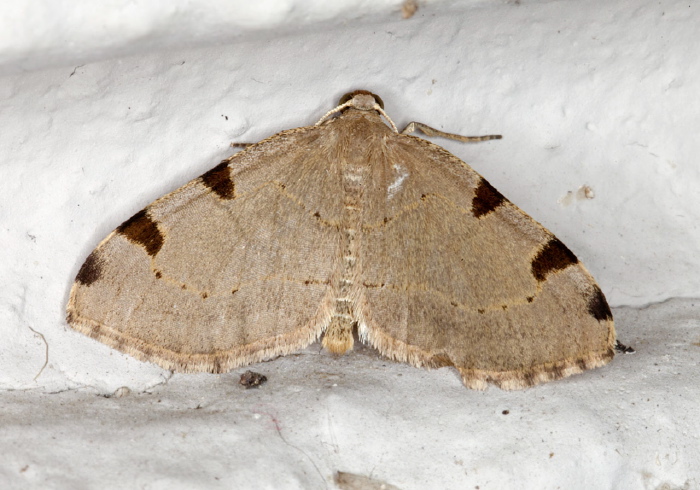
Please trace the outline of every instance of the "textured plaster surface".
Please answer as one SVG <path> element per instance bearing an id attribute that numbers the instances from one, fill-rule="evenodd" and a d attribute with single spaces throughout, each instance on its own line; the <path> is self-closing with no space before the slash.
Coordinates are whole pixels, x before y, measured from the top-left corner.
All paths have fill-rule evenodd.
<path id="1" fill-rule="evenodd" d="M 626 341 L 634 345 L 638 353 L 618 356 L 610 366 L 525 391 L 507 392 L 492 388 L 483 392 L 465 390 L 455 372 L 447 368 L 427 371 L 383 360 L 371 349 L 360 349 L 339 359 L 323 353 L 317 343 L 302 353 L 253 366 L 253 370 L 266 374 L 269 382 L 248 391 L 238 384 L 241 369 L 226 375 L 175 375 L 167 382 L 122 396 L 105 397 L 102 392 L 88 387 L 51 394 L 39 390 L 5 392 L 0 398 L 2 424 L 0 478 L 4 488 L 268 488 L 313 489 L 334 488 L 333 473 L 342 471 L 376 479 L 403 489 L 700 489 L 700 435 L 697 372 L 700 361 L 698 303 L 693 300 L 673 300 L 643 309 L 621 308 L 613 310 Z"/>

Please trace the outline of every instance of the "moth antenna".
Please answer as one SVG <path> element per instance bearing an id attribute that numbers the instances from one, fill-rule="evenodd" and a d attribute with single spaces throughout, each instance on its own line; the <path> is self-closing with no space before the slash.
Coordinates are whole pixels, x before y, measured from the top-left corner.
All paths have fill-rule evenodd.
<path id="1" fill-rule="evenodd" d="M 342 104 L 327 112 L 314 126 L 318 126 L 320 125 L 328 118 L 332 115 L 336 113 L 341 111 L 346 108 L 352 106 L 352 99 Z"/>
<path id="2" fill-rule="evenodd" d="M 378 103 L 375 103 L 374 109 L 378 111 L 390 124 L 394 132 L 398 134 L 399 132 L 395 124 L 392 120 L 386 113 L 379 105 Z"/>

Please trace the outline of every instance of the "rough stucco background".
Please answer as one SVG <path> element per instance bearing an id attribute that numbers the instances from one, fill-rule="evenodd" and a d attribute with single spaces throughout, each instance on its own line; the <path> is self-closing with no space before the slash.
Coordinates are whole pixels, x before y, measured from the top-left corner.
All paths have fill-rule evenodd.
<path id="1" fill-rule="evenodd" d="M 662 300 L 700 296 L 698 137 L 700 47 L 695 36 L 700 15 L 690 1 L 526 1 L 425 2 L 413 18 L 403 20 L 398 1 L 136 2 L 58 2 L 43 0 L 0 5 L 0 278 L 0 388 L 0 446 L 10 457 L 0 464 L 0 482 L 16 485 L 164 487 L 171 484 L 306 488 L 324 488 L 336 469 L 377 476 L 402 488 L 508 488 L 508 484 L 534 488 L 699 488 L 696 375 L 700 361 L 695 302 Z M 257 141 L 280 130 L 314 123 L 346 92 L 359 87 L 380 94 L 397 126 L 416 120 L 460 134 L 504 134 L 502 141 L 471 145 L 433 140 L 473 166 L 507 197 L 555 233 L 589 267 L 613 306 L 631 306 L 615 310 L 619 336 L 638 347 L 636 356 L 620 356 L 607 368 L 521 393 L 466 391 L 451 370 L 425 372 L 379 359 L 368 349 L 337 360 L 312 347 L 303 354 L 261 365 L 272 381 L 254 393 L 236 389 L 237 375 L 176 376 L 118 353 L 66 328 L 63 318 L 70 285 L 85 256 L 116 226 L 151 201 L 203 173 L 231 153 L 230 141 Z M 94 397 L 128 385 L 134 394 L 123 398 Z"/>

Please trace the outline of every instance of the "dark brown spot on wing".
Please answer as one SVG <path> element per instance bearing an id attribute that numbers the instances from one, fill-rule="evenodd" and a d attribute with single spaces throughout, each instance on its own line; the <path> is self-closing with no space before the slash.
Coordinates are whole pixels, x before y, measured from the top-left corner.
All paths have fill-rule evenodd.
<path id="1" fill-rule="evenodd" d="M 604 295 L 598 286 L 596 285 L 593 292 L 589 298 L 587 306 L 590 313 L 597 321 L 612 320 L 612 314 Z"/>
<path id="2" fill-rule="evenodd" d="M 505 197 L 501 194 L 484 179 L 481 180 L 475 191 L 475 195 L 472 202 L 472 214 L 478 218 L 492 212 L 506 201 Z"/>
<path id="3" fill-rule="evenodd" d="M 549 273 L 564 269 L 571 265 L 577 264 L 578 260 L 574 254 L 559 240 L 553 237 L 540 251 L 533 260 L 531 266 L 532 275 L 540 282 L 544 281 Z"/>
<path id="4" fill-rule="evenodd" d="M 145 208 L 137 213 L 117 228 L 117 232 L 123 235 L 131 241 L 144 247 L 150 256 L 155 256 L 161 248 L 164 242 L 164 238 L 157 225 L 148 215 Z"/>
<path id="5" fill-rule="evenodd" d="M 76 277 L 76 281 L 86 286 L 89 286 L 100 279 L 102 271 L 103 261 L 100 257 L 98 251 L 94 250 L 87 258 L 81 267 Z"/>
<path id="6" fill-rule="evenodd" d="M 233 180 L 231 179 L 230 172 L 227 161 L 222 161 L 221 163 L 201 176 L 200 178 L 202 182 L 222 199 L 231 199 L 235 198 L 235 188 Z"/>

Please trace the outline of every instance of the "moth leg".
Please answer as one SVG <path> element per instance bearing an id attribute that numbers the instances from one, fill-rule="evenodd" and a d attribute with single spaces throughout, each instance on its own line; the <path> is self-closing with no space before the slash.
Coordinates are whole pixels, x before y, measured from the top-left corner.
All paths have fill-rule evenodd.
<path id="1" fill-rule="evenodd" d="M 501 135 L 470 136 L 465 136 L 444 132 L 431 127 L 419 122 L 413 122 L 409 123 L 401 133 L 402 134 L 409 134 L 417 130 L 428 136 L 439 136 L 444 138 L 456 140 L 462 142 L 475 142 L 486 141 L 496 139 L 502 139 Z"/>
<path id="2" fill-rule="evenodd" d="M 620 353 L 627 354 L 635 353 L 636 351 L 633 347 L 623 344 L 617 340 L 614 346 L 615 350 Z"/>

